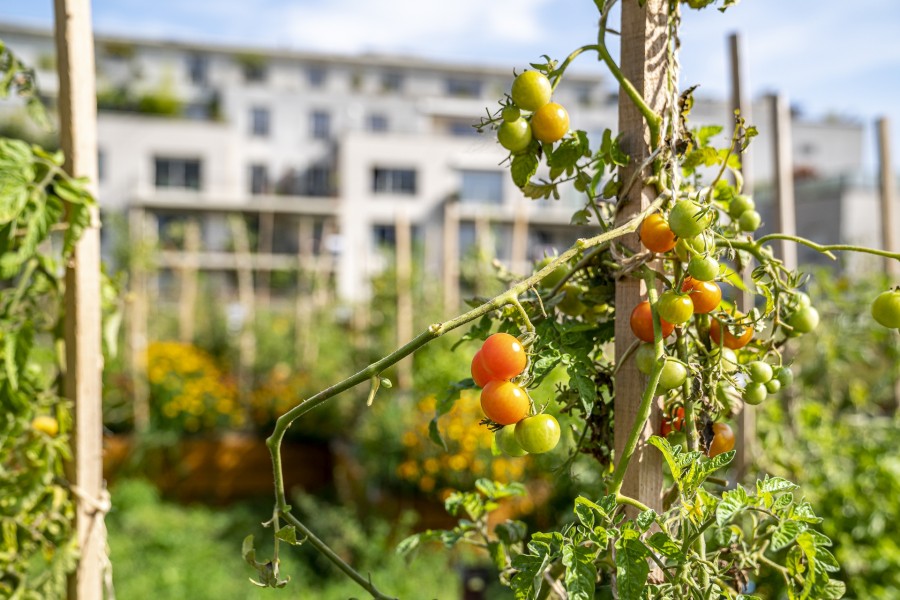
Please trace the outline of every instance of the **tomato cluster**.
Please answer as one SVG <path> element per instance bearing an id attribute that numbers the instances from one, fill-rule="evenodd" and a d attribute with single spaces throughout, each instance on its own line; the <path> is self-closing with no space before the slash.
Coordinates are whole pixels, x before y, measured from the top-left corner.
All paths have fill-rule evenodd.
<path id="1" fill-rule="evenodd" d="M 532 70 L 521 73 L 513 82 L 510 95 L 511 101 L 502 111 L 502 121 L 497 130 L 498 141 L 506 149 L 515 154 L 527 150 L 534 140 L 545 143 L 552 144 L 562 139 L 569 132 L 569 116 L 565 108 L 559 104 L 551 101 L 553 88 L 549 80 L 542 72 Z M 523 111 L 527 111 L 529 115 L 523 115 Z"/>
<path id="2" fill-rule="evenodd" d="M 550 451 L 558 444 L 561 433 L 559 422 L 550 414 L 532 414 L 532 402 L 526 390 L 513 380 L 522 374 L 527 367 L 528 357 L 525 348 L 516 337 L 506 333 L 495 333 L 487 338 L 478 352 L 474 355 L 471 365 L 472 378 L 477 386 L 481 387 L 481 407 L 487 419 L 501 427 L 496 430 L 495 441 L 498 448 L 510 456 L 522 456 L 529 453 L 536 454 Z"/>

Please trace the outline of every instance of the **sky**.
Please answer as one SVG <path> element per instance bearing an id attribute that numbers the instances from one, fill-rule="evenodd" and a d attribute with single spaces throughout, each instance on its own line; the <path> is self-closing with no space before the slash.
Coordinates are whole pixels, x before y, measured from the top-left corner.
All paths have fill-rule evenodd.
<path id="1" fill-rule="evenodd" d="M 447 61 L 464 61 L 520 69 L 545 54 L 562 60 L 573 48 L 594 41 L 597 12 L 591 0 L 377 0 L 97 0 L 93 2 L 94 27 L 100 33 L 167 39 L 221 42 L 263 47 L 353 54 L 367 52 L 408 55 Z M 883 114 L 892 120 L 893 164 L 900 171 L 900 2 L 894 0 L 744 0 L 723 14 L 714 9 L 685 10 L 682 32 L 682 85 L 700 84 L 698 94 L 725 98 L 728 93 L 726 38 L 731 31 L 741 32 L 747 52 L 745 68 L 752 96 L 779 90 L 808 117 L 838 115 L 867 125 L 865 165 L 874 170 L 875 148 L 872 121 Z M 47 0 L 0 0 L 0 20 L 51 27 L 53 2 Z M 579 71 L 602 74 L 600 67 L 587 58 L 575 65 Z"/>

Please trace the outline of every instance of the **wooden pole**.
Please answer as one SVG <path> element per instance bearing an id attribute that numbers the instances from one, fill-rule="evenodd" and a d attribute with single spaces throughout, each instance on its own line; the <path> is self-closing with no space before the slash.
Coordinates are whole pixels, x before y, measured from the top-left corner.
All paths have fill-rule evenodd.
<path id="1" fill-rule="evenodd" d="M 878 153 L 882 235 L 882 248 L 889 252 L 897 252 L 897 240 L 894 210 L 894 195 L 895 177 L 891 163 L 890 140 L 890 122 L 888 118 L 882 117 L 877 120 Z M 884 267 L 890 283 L 896 283 L 900 276 L 900 263 L 895 260 L 884 258 Z"/>
<path id="2" fill-rule="evenodd" d="M 301 217 L 298 224 L 298 262 L 297 285 L 295 300 L 295 359 L 298 364 L 307 364 L 315 359 L 313 352 L 314 346 L 311 339 L 312 303 L 312 286 L 315 280 L 313 272 L 313 223 L 310 217 Z M 308 293 L 304 291 L 304 282 L 309 282 L 310 288 Z"/>
<path id="3" fill-rule="evenodd" d="M 775 170 L 775 215 L 776 219 L 775 228 L 778 232 L 790 235 L 796 235 L 796 213 L 795 208 L 790 106 L 784 94 L 773 94 L 768 97 L 773 121 L 773 133 Z M 797 247 L 795 243 L 782 239 L 779 256 L 787 268 L 793 270 L 797 268 Z"/>
<path id="4" fill-rule="evenodd" d="M 66 311 L 65 330 L 66 352 L 65 389 L 68 398 L 74 403 L 73 460 L 69 467 L 69 480 L 76 497 L 75 529 L 81 556 L 75 572 L 69 579 L 68 594 L 71 599 L 94 600 L 102 597 L 103 565 L 106 560 L 105 528 L 103 524 L 102 497 L 105 493 L 102 468 L 102 326 L 100 296 L 100 261 L 99 210 L 93 208 L 90 222 L 76 246 L 73 258 L 66 270 Z M 96 98 L 94 53 L 89 0 L 55 0 L 55 30 L 59 84 L 60 142 L 66 157 L 66 170 L 70 175 L 96 181 L 98 169 Z M 91 184 L 90 191 L 96 195 L 96 184 Z"/>
<path id="5" fill-rule="evenodd" d="M 257 254 L 262 255 L 271 255 L 273 247 L 274 215 L 273 212 L 266 211 L 259 214 L 259 237 L 257 250 Z M 260 307 L 264 310 L 268 309 L 270 302 L 271 289 L 270 291 L 271 272 L 268 270 L 259 270 L 256 274 L 258 279 L 257 292 L 257 301 Z"/>
<path id="6" fill-rule="evenodd" d="M 458 203 L 449 200 L 444 206 L 443 241 L 443 306 L 445 314 L 455 314 L 459 306 L 459 222 Z"/>
<path id="7" fill-rule="evenodd" d="M 412 287 L 412 256 L 411 227 L 408 215 L 401 209 L 397 214 L 395 220 L 396 256 L 397 314 L 397 321 L 396 330 L 398 347 L 407 343 L 413 338 L 414 332 Z M 397 365 L 398 388 L 402 390 L 408 390 L 412 388 L 413 380 L 413 357 L 410 355 L 401 360 Z"/>
<path id="8" fill-rule="evenodd" d="M 748 123 L 751 118 L 751 104 L 747 97 L 744 82 L 743 43 L 740 33 L 734 32 L 729 37 L 729 49 L 731 68 L 731 106 L 733 111 L 737 111 Z M 735 477 L 737 481 L 742 480 L 755 455 L 756 435 L 756 416 L 753 408 L 746 403 L 737 417 L 738 440 L 735 461 L 736 473 Z M 741 164 L 740 172 L 743 179 L 742 194 L 752 196 L 753 186 L 750 155 L 737 147 L 736 152 Z M 752 260 L 748 255 L 748 264 L 743 265 L 742 280 L 748 289 L 752 289 L 751 273 L 753 269 Z M 741 308 L 746 313 L 753 308 L 753 295 L 748 291 L 741 293 Z"/>
<path id="9" fill-rule="evenodd" d="M 242 320 L 239 338 L 238 383 L 239 390 L 244 398 L 244 408 L 247 412 L 247 423 L 251 423 L 250 405 L 247 401 L 247 396 L 252 387 L 252 373 L 256 355 L 255 322 L 255 300 L 252 268 L 249 239 L 246 223 L 242 214 L 234 214 L 229 217 L 229 221 L 236 255 L 239 302 L 242 310 Z"/>
<path id="10" fill-rule="evenodd" d="M 133 250 L 130 267 L 130 282 L 128 330 L 128 361 L 133 391 L 133 417 L 135 430 L 140 433 L 149 428 L 149 392 L 147 380 L 148 310 L 148 255 L 147 217 L 144 208 L 137 207 L 129 209 L 129 233 Z"/>
<path id="11" fill-rule="evenodd" d="M 195 312 L 198 294 L 198 266 L 197 255 L 201 246 L 201 237 L 200 226 L 196 219 L 191 218 L 185 225 L 185 255 L 180 274 L 179 315 L 179 339 L 185 343 L 192 343 L 194 339 L 196 316 Z"/>
<path id="12" fill-rule="evenodd" d="M 527 208 L 522 199 L 519 199 L 514 218 L 512 234 L 512 243 L 510 265 L 510 271 L 526 274 L 532 272 L 527 264 L 528 232 L 529 223 L 528 219 Z"/>
<path id="13" fill-rule="evenodd" d="M 666 102 L 666 46 L 667 2 L 663 0 L 647 0 L 642 7 L 638 2 L 622 2 L 621 50 L 621 70 L 653 110 L 661 114 Z M 663 482 L 661 453 L 646 445 L 646 440 L 658 430 L 660 419 L 659 405 L 655 402 L 650 418 L 646 424 L 624 480 L 622 493 L 639 500 L 651 508 L 661 512 L 661 493 Z M 645 382 L 632 359 L 618 367 L 615 383 L 615 454 L 620 457 L 636 418 Z M 621 145 L 631 160 L 620 171 L 621 181 L 629 181 L 636 167 L 646 160 L 650 153 L 648 128 L 643 117 L 625 93 L 619 94 L 619 130 L 623 135 Z M 621 358 L 635 339 L 629 325 L 629 316 L 646 292 L 641 281 L 630 276 L 616 281 L 615 355 Z M 652 202 L 657 194 L 651 186 L 635 185 L 626 197 L 621 198 L 616 218 L 617 226 L 628 221 Z M 634 251 L 641 251 L 639 236 L 635 233 L 621 238 L 619 243 Z"/>

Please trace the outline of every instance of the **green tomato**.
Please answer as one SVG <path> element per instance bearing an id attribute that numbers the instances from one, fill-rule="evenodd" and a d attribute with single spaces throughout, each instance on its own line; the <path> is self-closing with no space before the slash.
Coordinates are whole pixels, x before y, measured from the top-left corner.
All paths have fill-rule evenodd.
<path id="1" fill-rule="evenodd" d="M 515 434 L 516 424 L 510 424 L 503 427 L 495 432 L 494 437 L 496 445 L 502 452 L 510 456 L 518 457 L 528 454 L 521 446 L 518 441 Z"/>
<path id="2" fill-rule="evenodd" d="M 747 211 L 751 210 L 755 210 L 755 203 L 751 197 L 744 195 L 738 195 L 731 200 L 728 211 L 729 215 L 732 219 L 739 219 L 740 216 Z"/>
<path id="3" fill-rule="evenodd" d="M 639 347 L 635 353 L 635 360 L 638 370 L 645 375 L 649 375 L 656 363 L 656 355 L 654 345 L 650 343 L 644 343 Z"/>
<path id="4" fill-rule="evenodd" d="M 735 372 L 738 368 L 738 359 L 736 353 L 731 348 L 714 346 L 710 354 L 712 364 L 721 363 L 722 369 L 724 372 L 729 373 Z"/>
<path id="5" fill-rule="evenodd" d="M 552 93 L 552 87 L 549 80 L 543 73 L 533 70 L 531 71 L 526 71 L 517 76 L 512 85 L 511 92 L 511 96 L 514 103 L 521 108 L 530 111 L 534 111 L 549 103 Z"/>
<path id="6" fill-rule="evenodd" d="M 514 121 L 501 123 L 497 134 L 499 143 L 506 149 L 513 153 L 523 151 L 531 144 L 532 138 L 531 126 L 525 119 L 521 118 Z"/>
<path id="7" fill-rule="evenodd" d="M 761 216 L 756 210 L 749 210 L 739 215 L 738 224 L 741 230 L 747 232 L 755 232 L 761 225 Z"/>
<path id="8" fill-rule="evenodd" d="M 660 317 L 671 324 L 678 325 L 687 322 L 692 316 L 694 311 L 693 302 L 688 294 L 679 293 L 672 290 L 668 290 L 661 295 L 658 302 L 658 310 Z"/>
<path id="9" fill-rule="evenodd" d="M 562 264 L 549 273 L 539 284 L 543 289 L 553 289 L 563 278 L 567 274 L 568 270 L 564 264 Z M 535 271 L 539 271 L 547 266 L 558 257 L 552 256 L 546 256 L 540 261 L 536 265 Z"/>
<path id="10" fill-rule="evenodd" d="M 666 358 L 659 380 L 659 387 L 666 391 L 679 387 L 686 381 L 688 373 L 686 367 L 678 361 L 670 358 Z"/>
<path id="11" fill-rule="evenodd" d="M 782 384 L 777 378 L 773 378 L 764 384 L 768 393 L 772 394 L 776 393 L 781 390 Z"/>
<path id="12" fill-rule="evenodd" d="M 562 299 L 556 306 L 562 313 L 573 317 L 577 317 L 584 313 L 587 307 L 580 299 L 580 295 L 583 289 L 577 284 L 568 283 L 563 286 L 562 290 L 564 294 Z"/>
<path id="13" fill-rule="evenodd" d="M 744 389 L 742 395 L 744 402 L 751 405 L 759 405 L 767 398 L 768 393 L 764 384 L 760 383 L 748 383 Z"/>
<path id="14" fill-rule="evenodd" d="M 774 373 L 772 367 L 768 364 L 762 361 L 755 361 L 748 364 L 748 374 L 752 382 L 764 384 L 772 379 Z"/>
<path id="15" fill-rule="evenodd" d="M 685 199 L 677 202 L 670 212 L 669 217 L 669 225 L 672 231 L 680 238 L 691 238 L 697 236 L 707 228 L 711 222 L 712 218 L 711 211 L 705 211 L 700 205 L 693 201 Z"/>
<path id="16" fill-rule="evenodd" d="M 804 334 L 815 330 L 819 323 L 820 319 L 818 311 L 813 306 L 808 306 L 799 309 L 788 318 L 787 324 L 793 328 L 793 334 Z"/>
<path id="17" fill-rule="evenodd" d="M 675 254 L 681 262 L 688 262 L 696 255 L 700 255 L 705 253 L 710 249 L 711 243 L 704 234 L 689 238 L 679 238 L 676 243 L 674 250 Z"/>
<path id="18" fill-rule="evenodd" d="M 797 308 L 803 308 L 807 307 L 811 305 L 811 300 L 809 296 L 803 292 L 795 292 L 793 300 Z"/>
<path id="19" fill-rule="evenodd" d="M 521 448 L 530 453 L 535 454 L 545 453 L 555 448 L 559 441 L 561 433 L 560 425 L 553 416 L 548 414 L 540 414 L 524 418 L 515 425 L 515 436 Z"/>
<path id="20" fill-rule="evenodd" d="M 793 384 L 794 377 L 793 372 L 790 367 L 783 366 L 776 369 L 774 375 L 775 379 L 780 383 L 782 387 L 788 387 Z"/>
<path id="21" fill-rule="evenodd" d="M 504 122 L 513 122 L 518 120 L 521 116 L 521 111 L 518 107 L 513 105 L 511 105 L 504 107 L 501 114 Z"/>
<path id="22" fill-rule="evenodd" d="M 882 292 L 873 302 L 871 309 L 871 313 L 874 319 L 881 325 L 887 328 L 900 328 L 900 289 L 895 289 Z"/>
<path id="23" fill-rule="evenodd" d="M 691 259 L 688 268 L 688 273 L 695 279 L 702 281 L 713 281 L 719 272 L 719 263 L 711 256 L 695 257 Z"/>

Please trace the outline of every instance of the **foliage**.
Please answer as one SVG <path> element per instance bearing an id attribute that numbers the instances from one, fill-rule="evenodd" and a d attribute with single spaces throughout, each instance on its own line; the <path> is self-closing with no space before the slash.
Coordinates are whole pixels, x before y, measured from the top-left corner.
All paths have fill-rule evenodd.
<path id="1" fill-rule="evenodd" d="M 831 278 L 819 272 L 809 293 L 830 327 L 820 329 L 812 339 L 804 339 L 798 347 L 795 364 L 799 366 L 797 394 L 784 397 L 783 402 L 770 404 L 760 415 L 758 427 L 765 451 L 760 458 L 762 468 L 799 482 L 823 519 L 822 531 L 835 541 L 834 553 L 840 563 L 849 598 L 885 599 L 900 595 L 900 546 L 890 530 L 900 519 L 900 452 L 897 445 L 898 421 L 893 387 L 900 376 L 900 349 L 896 332 L 877 326 L 863 307 L 888 284 L 881 277 L 864 279 Z M 761 580 L 759 590 L 779 590 L 781 581 Z"/>
<path id="2" fill-rule="evenodd" d="M 0 337 L 0 407 L 5 418 L 0 421 L 0 505 L 0 596 L 32 599 L 59 597 L 65 592 L 66 574 L 74 568 L 77 553 L 72 528 L 74 508 L 63 474 L 63 462 L 71 456 L 68 434 L 71 426 L 70 404 L 60 397 L 61 372 L 56 343 L 61 343 L 63 286 L 60 275 L 62 266 L 72 253 L 76 241 L 88 223 L 93 202 L 83 180 L 70 178 L 63 170 L 62 153 L 52 153 L 18 140 L 0 138 Z M 33 75 L 0 42 L 0 96 L 6 96 L 14 89 L 26 99 L 33 114 L 42 112 L 34 90 Z"/>

